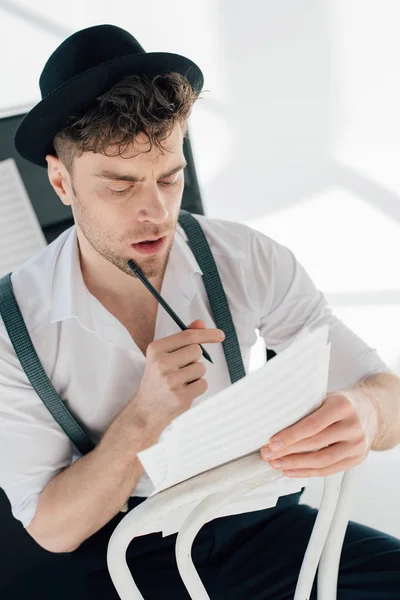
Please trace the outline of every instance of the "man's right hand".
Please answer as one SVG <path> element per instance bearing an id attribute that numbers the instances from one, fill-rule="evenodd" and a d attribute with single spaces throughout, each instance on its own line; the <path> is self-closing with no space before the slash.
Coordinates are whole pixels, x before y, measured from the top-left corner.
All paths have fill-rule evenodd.
<path id="1" fill-rule="evenodd" d="M 189 409 L 194 399 L 204 393 L 208 387 L 207 381 L 203 377 L 206 372 L 206 366 L 199 360 L 203 355 L 199 344 L 210 343 L 221 343 L 225 336 L 220 337 L 221 329 L 207 329 L 203 320 L 197 320 L 188 325 L 188 329 L 164 338 L 151 342 L 147 348 L 145 370 L 138 390 L 135 396 L 131 401 L 136 415 L 141 420 L 146 431 L 146 438 L 150 443 L 155 443 L 164 429 L 175 417 Z"/>

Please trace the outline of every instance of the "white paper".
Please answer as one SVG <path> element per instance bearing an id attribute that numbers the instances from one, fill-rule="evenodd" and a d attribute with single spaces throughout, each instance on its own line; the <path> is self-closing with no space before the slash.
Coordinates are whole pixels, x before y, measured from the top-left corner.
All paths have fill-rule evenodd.
<path id="1" fill-rule="evenodd" d="M 140 452 L 138 456 L 155 487 L 153 495 L 169 487 L 203 472 L 255 451 L 268 442 L 271 437 L 317 409 L 326 397 L 326 389 L 329 367 L 330 345 L 326 343 L 330 326 L 326 325 L 298 339 L 281 353 L 261 367 L 173 420 L 162 440 L 162 447 L 156 453 L 155 446 Z M 157 454 L 157 462 L 153 457 Z"/>
<path id="2" fill-rule="evenodd" d="M 273 436 L 315 411 L 326 398 L 329 369 L 330 347 L 328 341 L 329 325 L 297 337 L 291 345 L 260 368 L 174 419 L 162 435 L 158 443 L 137 455 L 155 487 L 152 496 L 176 484 L 221 465 L 258 451 Z M 308 480 L 283 477 L 265 485 L 223 507 L 216 517 L 262 509 L 274 506 L 280 496 L 293 493 L 305 486 Z M 181 507 L 171 512 L 166 505 L 162 528 L 163 535 L 177 532 L 186 516 L 203 498 L 187 503 L 183 497 Z"/>
<path id="3" fill-rule="evenodd" d="M 141 457 L 140 458 L 142 465 L 154 486 L 156 487 L 162 484 L 167 475 L 167 462 L 165 456 L 165 443 L 160 439 L 158 443 L 150 447 L 143 452 L 140 453 Z"/>
<path id="4" fill-rule="evenodd" d="M 44 236 L 38 220 L 25 188 L 14 159 L 8 159 L 0 162 L 0 277 L 14 270 L 46 246 L 47 242 Z"/>

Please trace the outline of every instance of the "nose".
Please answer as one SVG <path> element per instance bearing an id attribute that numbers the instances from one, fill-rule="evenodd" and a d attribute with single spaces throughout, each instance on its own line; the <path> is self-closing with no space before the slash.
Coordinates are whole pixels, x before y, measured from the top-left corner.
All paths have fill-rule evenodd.
<path id="1" fill-rule="evenodd" d="M 157 188 L 148 189 L 144 191 L 140 198 L 137 197 L 137 202 L 141 203 L 137 209 L 137 221 L 150 221 L 154 223 L 164 223 L 168 218 L 168 211 L 166 208 L 162 195 Z"/>

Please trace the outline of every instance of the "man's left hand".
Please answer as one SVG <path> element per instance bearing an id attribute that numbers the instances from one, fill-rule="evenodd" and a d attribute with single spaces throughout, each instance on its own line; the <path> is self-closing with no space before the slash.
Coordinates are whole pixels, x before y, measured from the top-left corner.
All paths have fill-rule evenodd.
<path id="1" fill-rule="evenodd" d="M 299 478 L 322 477 L 349 469 L 361 463 L 368 454 L 378 429 L 378 417 L 377 410 L 369 398 L 365 390 L 359 388 L 329 393 L 321 407 L 295 424 L 283 430 L 270 439 L 269 446 L 261 447 L 261 457 L 270 462 L 273 468 L 283 471 L 286 476 Z M 274 453 L 273 457 L 264 456 L 264 450 L 274 450 L 274 441 L 282 441 L 282 447 Z M 276 463 L 276 459 L 282 459 L 283 464 Z"/>

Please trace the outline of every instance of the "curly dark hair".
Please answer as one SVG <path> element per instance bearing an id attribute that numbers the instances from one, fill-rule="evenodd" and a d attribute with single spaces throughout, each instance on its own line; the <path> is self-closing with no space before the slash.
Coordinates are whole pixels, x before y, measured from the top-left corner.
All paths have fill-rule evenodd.
<path id="1" fill-rule="evenodd" d="M 62 161 L 70 173 L 74 158 L 87 150 L 109 156 L 121 155 L 132 143 L 135 137 L 141 133 L 146 135 L 150 144 L 149 153 L 154 145 L 163 153 L 164 149 L 162 143 L 170 134 L 177 123 L 181 124 L 185 137 L 187 133 L 187 122 L 195 101 L 199 98 L 199 94 L 194 91 L 186 77 L 176 72 L 151 77 L 137 75 L 129 76 L 98 97 L 95 102 L 86 109 L 83 115 L 71 116 L 63 129 L 58 132 L 54 140 L 55 153 Z"/>

